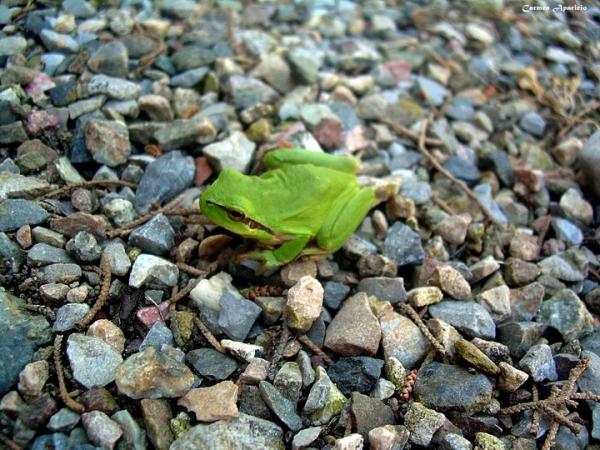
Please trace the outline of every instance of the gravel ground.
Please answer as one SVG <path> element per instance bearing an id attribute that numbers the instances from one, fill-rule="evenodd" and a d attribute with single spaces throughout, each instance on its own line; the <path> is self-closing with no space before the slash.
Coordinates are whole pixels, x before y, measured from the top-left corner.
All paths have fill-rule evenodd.
<path id="1" fill-rule="evenodd" d="M 7 0 L 0 5 L 0 447 L 12 450 L 272 449 L 399 450 L 403 448 L 479 449 L 600 448 L 600 115 L 600 4 L 594 1 L 539 4 L 504 0 L 434 1 L 269 1 Z M 259 275 L 256 261 L 237 258 L 257 243 L 210 223 L 199 208 L 198 198 L 226 168 L 251 176 L 263 172 L 262 159 L 269 150 L 288 147 L 352 156 L 361 163 L 356 183 L 373 189 L 377 202 L 342 248 L 328 256 L 298 259 Z M 267 200 L 289 209 L 283 198 L 301 199 L 316 211 L 326 198 L 305 198 L 310 179 L 282 186 Z"/>

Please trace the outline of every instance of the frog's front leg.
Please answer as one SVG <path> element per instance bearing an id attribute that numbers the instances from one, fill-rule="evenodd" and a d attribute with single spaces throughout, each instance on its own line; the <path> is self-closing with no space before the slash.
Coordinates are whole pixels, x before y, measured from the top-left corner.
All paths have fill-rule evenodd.
<path id="1" fill-rule="evenodd" d="M 245 253 L 239 256 L 237 260 L 243 260 L 252 259 L 262 261 L 262 262 L 257 272 L 259 275 L 269 269 L 275 268 L 288 263 L 295 259 L 302 251 L 311 239 L 310 236 L 301 235 L 287 241 L 277 248 L 276 249 L 262 250 L 257 250 Z"/>

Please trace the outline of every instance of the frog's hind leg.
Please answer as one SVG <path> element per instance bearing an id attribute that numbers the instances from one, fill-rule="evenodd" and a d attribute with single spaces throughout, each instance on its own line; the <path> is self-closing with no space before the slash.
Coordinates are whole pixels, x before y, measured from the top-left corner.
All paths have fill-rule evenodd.
<path id="1" fill-rule="evenodd" d="M 319 248 L 325 250 L 329 253 L 334 252 L 344 245 L 346 241 L 357 228 L 375 203 L 375 195 L 373 189 L 369 187 L 360 189 L 358 192 L 352 192 L 342 196 L 337 199 L 330 212 L 326 218 L 321 229 L 316 237 L 316 243 Z"/>

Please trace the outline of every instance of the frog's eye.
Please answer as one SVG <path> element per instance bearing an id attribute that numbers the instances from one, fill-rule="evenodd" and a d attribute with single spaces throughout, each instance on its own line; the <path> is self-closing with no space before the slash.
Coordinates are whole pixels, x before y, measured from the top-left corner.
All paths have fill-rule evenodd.
<path id="1" fill-rule="evenodd" d="M 234 221 L 238 222 L 243 220 L 245 216 L 241 213 L 237 211 L 233 210 L 229 210 L 228 213 L 229 218 Z"/>

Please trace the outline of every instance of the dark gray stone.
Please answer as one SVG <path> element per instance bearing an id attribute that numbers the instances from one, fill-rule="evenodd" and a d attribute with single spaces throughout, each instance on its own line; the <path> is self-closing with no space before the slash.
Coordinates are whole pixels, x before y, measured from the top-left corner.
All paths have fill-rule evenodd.
<path id="1" fill-rule="evenodd" d="M 235 359 L 227 355 L 221 353 L 211 348 L 200 348 L 187 353 L 186 358 L 187 362 L 192 365 L 198 374 L 213 381 L 220 381 L 226 379 L 237 369 L 238 365 Z"/>
<path id="2" fill-rule="evenodd" d="M 471 301 L 456 301 L 448 300 L 436 304 L 430 305 L 429 310 L 432 317 L 440 319 L 455 327 L 460 331 L 470 336 L 486 339 L 493 339 L 496 334 L 496 328 L 493 319 L 487 310 L 479 304 Z"/>
<path id="3" fill-rule="evenodd" d="M 193 158 L 185 155 L 179 151 L 173 151 L 164 155 L 155 161 L 148 165 L 137 190 L 134 204 L 137 210 L 143 214 L 148 211 L 152 203 L 156 203 L 161 204 L 172 199 L 192 184 L 195 171 L 195 166 Z"/>
<path id="4" fill-rule="evenodd" d="M 377 297 L 381 301 L 388 301 L 392 303 L 402 302 L 403 304 L 407 299 L 406 291 L 404 285 L 404 279 L 400 277 L 372 277 L 370 278 L 363 278 L 359 283 L 357 287 L 357 292 L 364 292 L 368 295 Z"/>
<path id="5" fill-rule="evenodd" d="M 129 244 L 141 248 L 144 252 L 160 256 L 168 253 L 174 246 L 175 233 L 167 217 L 163 214 L 158 214 L 148 222 L 134 230 L 129 237 Z"/>
<path id="6" fill-rule="evenodd" d="M 389 230 L 383 245 L 383 251 L 384 255 L 396 261 L 399 267 L 410 265 L 417 265 L 422 262 L 424 255 L 420 236 L 408 226 L 400 222 L 396 222 Z"/>
<path id="7" fill-rule="evenodd" d="M 539 113 L 530 111 L 524 114 L 521 118 L 519 122 L 519 126 L 525 131 L 537 137 L 542 137 L 544 134 L 546 123 L 543 117 Z"/>
<path id="8" fill-rule="evenodd" d="M 465 181 L 467 184 L 472 185 L 479 181 L 481 175 L 479 170 L 476 165 L 456 155 L 450 155 L 446 160 L 443 165 L 444 168 L 453 175 L 461 180 Z"/>
<path id="9" fill-rule="evenodd" d="M 221 329 L 227 336 L 233 340 L 243 342 L 247 337 L 250 330 L 262 311 L 260 307 L 251 301 L 237 297 L 230 293 L 226 293 L 220 298 L 219 316 L 218 323 Z"/>
<path id="10" fill-rule="evenodd" d="M 546 329 L 546 325 L 534 322 L 507 322 L 499 325 L 497 330 L 498 332 L 498 340 L 509 348 L 511 355 L 517 358 L 521 358 L 526 352 L 542 335 Z"/>
<path id="11" fill-rule="evenodd" d="M 37 243 L 28 252 L 27 256 L 29 264 L 34 265 L 45 265 L 55 263 L 73 263 L 75 262 L 64 249 L 57 248 L 43 243 Z"/>
<path id="12" fill-rule="evenodd" d="M 356 391 L 365 394 L 369 393 L 379 378 L 383 367 L 384 361 L 379 359 L 363 356 L 355 357 L 343 357 L 337 360 L 333 366 L 330 366 L 327 372 L 333 383 L 336 384 L 342 393 L 347 396 Z"/>
<path id="13" fill-rule="evenodd" d="M 491 401 L 493 388 L 487 377 L 480 373 L 472 374 L 467 369 L 457 366 L 433 362 L 420 369 L 414 388 L 414 393 L 417 399 L 430 408 L 434 408 L 438 411 L 451 410 L 474 412 L 482 409 Z"/>
<path id="14" fill-rule="evenodd" d="M 547 344 L 541 344 L 530 347 L 519 363 L 520 368 L 529 374 L 535 382 L 539 382 L 547 380 L 552 381 L 556 381 L 558 377 L 554 360 L 551 349 Z"/>
<path id="15" fill-rule="evenodd" d="M 324 302 L 327 307 L 332 309 L 337 310 L 350 291 L 350 287 L 344 284 L 337 282 L 332 281 L 328 281 L 324 286 Z"/>
<path id="16" fill-rule="evenodd" d="M 259 384 L 260 393 L 263 400 L 275 415 L 292 431 L 298 431 L 303 427 L 302 418 L 297 414 L 295 405 L 292 401 L 285 397 L 271 384 L 265 381 L 261 381 Z"/>
<path id="17" fill-rule="evenodd" d="M 142 351 L 148 347 L 154 347 L 158 351 L 160 351 L 163 345 L 174 346 L 173 334 L 167 325 L 162 320 L 158 320 L 160 321 L 155 322 L 146 335 L 140 346 L 138 351 Z"/>

